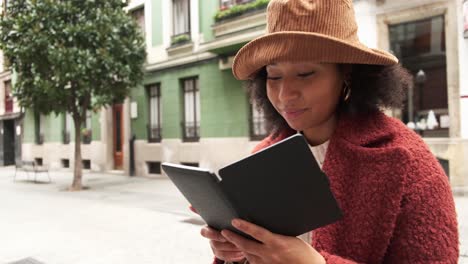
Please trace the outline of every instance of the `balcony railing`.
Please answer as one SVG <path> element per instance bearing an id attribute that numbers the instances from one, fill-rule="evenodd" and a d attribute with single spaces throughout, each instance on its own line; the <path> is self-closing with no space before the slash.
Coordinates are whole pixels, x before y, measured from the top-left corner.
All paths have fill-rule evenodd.
<path id="1" fill-rule="evenodd" d="M 90 129 L 87 129 L 82 131 L 82 143 L 85 144 L 90 144 L 92 140 L 92 133 Z"/>
<path id="2" fill-rule="evenodd" d="M 201 44 L 200 49 L 209 51 L 218 54 L 234 54 L 246 43 L 255 38 L 264 34 L 266 25 L 266 6 L 267 2 L 263 5 L 259 5 L 260 1 L 256 1 L 245 4 L 236 5 L 226 10 L 220 10 L 215 16 L 215 22 L 212 26 L 213 34 L 216 40 L 203 43 Z"/>
<path id="3" fill-rule="evenodd" d="M 258 10 L 261 10 L 266 8 L 269 2 L 269 0 L 256 0 L 254 1 L 242 1 L 241 0 L 242 4 L 237 4 L 232 6 L 228 8 L 224 7 L 224 9 L 222 6 L 221 10 L 216 13 L 214 18 L 216 23 L 236 17 L 240 16 L 246 13 L 254 12 Z"/>
<path id="4" fill-rule="evenodd" d="M 63 144 L 69 144 L 70 142 L 70 132 L 68 131 L 62 131 L 62 140 Z"/>
<path id="5" fill-rule="evenodd" d="M 171 46 L 166 49 L 169 56 L 180 56 L 185 54 L 189 54 L 193 52 L 193 42 L 191 41 L 190 32 L 174 35 L 171 38 Z"/>
<path id="6" fill-rule="evenodd" d="M 187 43 L 191 40 L 190 33 L 191 32 L 186 32 L 184 33 L 179 34 L 171 36 L 171 46 L 175 46 L 182 45 L 182 44 Z"/>
<path id="7" fill-rule="evenodd" d="M 160 142 L 162 138 L 161 133 L 161 127 L 157 126 L 152 126 L 148 124 L 147 127 L 147 132 L 148 142 Z"/>
<path id="8" fill-rule="evenodd" d="M 35 141 L 36 139 L 36 144 L 38 145 L 42 145 L 44 142 L 44 136 L 41 132 L 41 134 L 36 134 L 36 138 Z"/>
<path id="9" fill-rule="evenodd" d="M 188 122 L 190 123 L 182 123 L 183 133 L 183 141 L 188 142 L 195 142 L 199 141 L 200 137 L 200 128 L 199 124 L 195 124 L 192 122 Z"/>
<path id="10" fill-rule="evenodd" d="M 250 135 L 251 140 L 260 140 L 266 137 L 267 136 L 267 132 L 265 126 L 265 121 L 262 119 L 251 119 L 250 122 L 251 122 Z"/>

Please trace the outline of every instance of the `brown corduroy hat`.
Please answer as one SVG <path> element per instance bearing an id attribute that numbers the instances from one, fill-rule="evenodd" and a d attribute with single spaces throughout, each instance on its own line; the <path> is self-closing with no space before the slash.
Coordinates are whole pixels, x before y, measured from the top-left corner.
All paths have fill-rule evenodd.
<path id="1" fill-rule="evenodd" d="M 325 63 L 372 64 L 377 65 L 390 65 L 398 63 L 398 59 L 389 53 L 381 50 L 369 48 L 360 42 L 357 35 L 357 28 L 352 0 L 271 0 L 267 8 L 267 33 L 251 41 L 240 49 L 234 59 L 232 69 L 234 76 L 241 81 L 252 78 L 255 73 L 265 66 L 278 61 L 302 61 L 307 60 Z"/>

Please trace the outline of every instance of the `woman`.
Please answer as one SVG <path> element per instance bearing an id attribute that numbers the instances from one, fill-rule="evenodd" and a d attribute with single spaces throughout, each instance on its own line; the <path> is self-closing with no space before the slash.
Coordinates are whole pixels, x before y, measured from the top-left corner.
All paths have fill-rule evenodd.
<path id="1" fill-rule="evenodd" d="M 329 179 L 331 188 L 344 215 L 341 220 L 313 231 L 308 237 L 313 242 L 307 243 L 298 238 L 275 234 L 259 226 L 237 219 L 232 222 L 235 227 L 253 237 L 261 243 L 245 239 L 228 230 L 216 231 L 208 227 L 202 229 L 201 234 L 208 239 L 216 258 L 215 263 L 352 263 L 456 263 L 458 258 L 458 232 L 453 198 L 447 178 L 437 161 L 420 137 L 397 120 L 386 116 L 380 111 L 386 107 L 401 107 L 404 89 L 411 84 L 411 77 L 398 63 L 397 59 L 389 53 L 368 48 L 359 42 L 351 0 L 271 0 L 267 10 L 267 34 L 246 44 L 237 54 L 233 64 L 233 75 L 240 80 L 249 80 L 248 88 L 253 100 L 265 113 L 271 135 L 260 143 L 253 151 L 257 151 L 299 131 L 306 137 L 316 158 Z"/>

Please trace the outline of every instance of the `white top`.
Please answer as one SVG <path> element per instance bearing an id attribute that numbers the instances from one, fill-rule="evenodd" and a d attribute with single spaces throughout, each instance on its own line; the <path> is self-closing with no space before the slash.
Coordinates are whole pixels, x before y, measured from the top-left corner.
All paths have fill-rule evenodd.
<path id="1" fill-rule="evenodd" d="M 327 148 L 328 150 L 329 141 L 327 141 L 317 146 L 309 146 L 312 153 L 320 167 L 321 169 L 322 167 L 325 159 Z"/>
<path id="2" fill-rule="evenodd" d="M 325 159 L 325 158 L 329 143 L 329 141 L 326 141 L 320 145 L 314 146 L 309 145 L 309 147 L 321 170 Z M 312 232 L 309 232 L 302 235 L 298 236 L 300 238 L 304 241 L 309 244 L 311 244 L 312 240 Z"/>

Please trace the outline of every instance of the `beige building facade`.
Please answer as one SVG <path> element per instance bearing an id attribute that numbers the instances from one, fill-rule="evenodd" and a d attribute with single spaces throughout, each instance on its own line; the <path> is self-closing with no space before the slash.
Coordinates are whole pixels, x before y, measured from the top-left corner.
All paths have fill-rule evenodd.
<path id="1" fill-rule="evenodd" d="M 468 138 L 467 129 L 468 84 L 466 76 L 468 60 L 467 56 L 468 40 L 464 38 L 463 29 L 463 16 L 462 1 L 454 0 L 446 0 L 440 1 L 428 0 L 406 1 L 402 0 L 378 1 L 356 1 L 357 17 L 371 17 L 368 22 L 375 19 L 376 35 L 376 46 L 380 48 L 394 52 L 391 46 L 392 41 L 390 30 L 396 26 L 405 25 L 408 34 L 417 34 L 417 27 L 423 27 L 424 21 L 428 21 L 432 35 L 428 36 L 431 50 L 421 55 L 416 57 L 417 62 L 409 61 L 405 66 L 405 59 L 400 59 L 405 67 L 411 68 L 414 64 L 421 68 L 414 68 L 415 78 L 415 93 L 419 89 L 428 98 L 440 97 L 446 100 L 445 106 L 434 110 L 439 129 L 430 130 L 427 125 L 425 130 L 420 131 L 425 141 L 435 155 L 443 164 L 450 178 L 450 182 L 453 187 L 468 186 Z M 430 74 L 435 72 L 430 70 L 438 61 L 445 61 L 439 75 L 446 80 L 439 81 Z M 418 86 L 417 73 L 421 70 L 426 72 L 426 82 Z M 404 119 L 400 111 L 392 111 L 391 115 Z M 435 90 L 442 86 L 446 94 L 442 95 Z M 427 114 L 429 109 L 420 109 L 428 122 Z M 430 86 L 431 81 L 437 83 L 438 87 Z M 367 25 L 360 23 L 361 29 L 365 29 Z M 423 42 L 423 36 L 415 41 Z M 366 36 L 363 33 L 361 39 L 366 40 Z M 444 36 L 437 38 L 436 34 L 443 34 Z M 416 27 L 416 32 L 410 31 Z M 448 130 L 444 132 L 443 126 Z M 441 59 L 431 58 L 436 56 Z"/>

